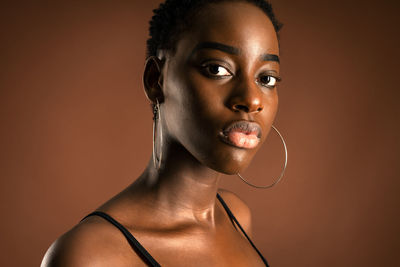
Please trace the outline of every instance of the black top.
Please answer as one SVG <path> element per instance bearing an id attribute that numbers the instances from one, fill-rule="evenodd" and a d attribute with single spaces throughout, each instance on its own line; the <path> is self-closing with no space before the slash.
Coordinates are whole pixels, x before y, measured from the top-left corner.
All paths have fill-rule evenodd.
<path id="1" fill-rule="evenodd" d="M 121 231 L 132 247 L 141 258 L 145 262 L 152 267 L 160 267 L 160 265 L 148 252 L 137 240 L 129 231 L 118 222 L 106 213 L 100 211 L 96 211 L 91 213 L 82 219 L 81 222 L 85 219 L 90 216 L 99 216 L 103 218 L 115 226 Z M 266 266 L 269 267 L 268 263 L 261 253 L 256 247 L 244 230 L 239 223 L 225 202 L 219 194 L 217 194 L 217 198 L 221 203 L 230 218 L 234 224 L 236 224 L 248 240 L 251 245 L 256 251 Z"/>

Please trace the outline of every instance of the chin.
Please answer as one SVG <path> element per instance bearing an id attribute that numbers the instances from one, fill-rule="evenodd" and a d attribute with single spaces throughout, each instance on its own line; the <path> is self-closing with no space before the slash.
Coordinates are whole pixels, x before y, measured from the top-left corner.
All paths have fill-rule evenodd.
<path id="1" fill-rule="evenodd" d="M 227 175 L 234 175 L 238 173 L 242 172 L 247 168 L 251 161 L 251 158 L 233 158 L 225 157 L 223 158 L 218 158 L 218 160 L 212 161 L 203 162 L 203 164 L 216 171 Z"/>

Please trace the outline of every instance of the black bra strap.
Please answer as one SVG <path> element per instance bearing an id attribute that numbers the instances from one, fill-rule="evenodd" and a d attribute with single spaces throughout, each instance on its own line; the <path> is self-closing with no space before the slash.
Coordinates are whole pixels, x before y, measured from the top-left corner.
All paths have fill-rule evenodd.
<path id="1" fill-rule="evenodd" d="M 121 231 L 128 241 L 132 247 L 136 250 L 138 254 L 149 266 L 154 267 L 160 267 L 160 265 L 147 251 L 135 238 L 129 231 L 114 219 L 112 217 L 105 213 L 100 211 L 96 211 L 92 213 L 91 213 L 82 219 L 83 220 L 90 216 L 99 216 L 103 218 L 115 226 Z"/>
<path id="2" fill-rule="evenodd" d="M 217 192 L 217 197 L 220 202 L 229 216 L 231 220 L 233 220 L 240 229 L 245 236 L 248 240 L 249 242 L 256 251 L 261 258 L 264 263 L 267 267 L 269 267 L 269 266 L 266 260 L 261 253 L 256 247 L 244 230 L 227 205 L 220 195 Z"/>
<path id="3" fill-rule="evenodd" d="M 138 254 L 149 266 L 154 267 L 161 267 L 160 265 L 147 251 L 136 239 L 129 231 L 109 215 L 103 212 L 99 211 L 95 211 L 84 217 L 81 221 L 85 219 L 90 216 L 99 216 L 103 218 L 118 228 Z M 266 260 L 251 240 L 242 227 L 225 202 L 219 194 L 216 195 L 218 199 L 224 208 L 230 218 L 239 228 L 245 236 L 249 242 L 259 255 L 266 266 L 269 267 L 269 266 Z"/>

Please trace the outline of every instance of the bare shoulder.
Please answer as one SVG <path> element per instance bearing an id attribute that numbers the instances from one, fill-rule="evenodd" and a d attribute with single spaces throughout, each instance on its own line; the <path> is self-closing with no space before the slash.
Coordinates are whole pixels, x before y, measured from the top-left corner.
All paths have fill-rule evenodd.
<path id="1" fill-rule="evenodd" d="M 227 190 L 221 189 L 219 189 L 218 192 L 234 215 L 246 232 L 247 234 L 251 236 L 251 212 L 247 204 L 234 193 Z"/>
<path id="2" fill-rule="evenodd" d="M 143 266 L 143 263 L 130 246 L 119 230 L 101 218 L 96 216 L 88 218 L 63 235 L 54 242 L 47 251 L 43 259 L 41 266 L 42 267 L 96 266 L 100 267 L 105 266 L 133 266 Z"/>

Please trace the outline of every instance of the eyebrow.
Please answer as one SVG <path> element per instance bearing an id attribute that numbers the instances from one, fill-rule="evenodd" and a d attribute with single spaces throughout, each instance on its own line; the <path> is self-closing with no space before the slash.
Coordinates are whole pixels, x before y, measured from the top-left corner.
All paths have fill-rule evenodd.
<path id="1" fill-rule="evenodd" d="M 203 49 L 214 49 L 222 51 L 228 53 L 228 54 L 237 55 L 241 54 L 241 50 L 238 48 L 224 44 L 216 42 L 203 42 L 196 45 L 191 54 L 193 55 L 196 51 Z M 274 61 L 279 63 L 280 61 L 279 56 L 274 54 L 264 54 L 260 57 L 262 61 Z"/>
<path id="2" fill-rule="evenodd" d="M 192 54 L 194 54 L 197 50 L 206 49 L 214 49 L 219 50 L 225 52 L 229 54 L 235 55 L 239 55 L 240 53 L 240 49 L 235 47 L 231 46 L 216 42 L 203 42 L 198 44 L 197 44 L 195 48 L 193 49 Z"/>
<path id="3" fill-rule="evenodd" d="M 264 54 L 261 56 L 261 60 L 264 61 L 274 61 L 280 63 L 280 59 L 278 55 L 272 54 Z"/>

